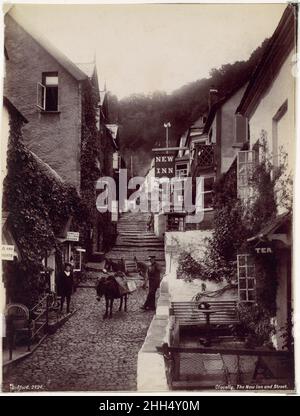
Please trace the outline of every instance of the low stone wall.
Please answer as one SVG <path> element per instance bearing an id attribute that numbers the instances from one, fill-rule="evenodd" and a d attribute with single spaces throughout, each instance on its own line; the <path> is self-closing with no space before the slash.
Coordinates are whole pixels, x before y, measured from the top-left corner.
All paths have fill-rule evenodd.
<path id="1" fill-rule="evenodd" d="M 163 356 L 157 352 L 156 347 L 160 346 L 164 343 L 169 341 L 169 314 L 170 298 L 168 290 L 168 284 L 166 278 L 164 278 L 161 283 L 159 297 L 158 297 L 156 313 L 154 316 L 149 328 L 143 345 L 138 355 L 137 380 L 137 391 L 158 392 L 168 391 L 169 389 L 167 381 L 165 365 Z"/>

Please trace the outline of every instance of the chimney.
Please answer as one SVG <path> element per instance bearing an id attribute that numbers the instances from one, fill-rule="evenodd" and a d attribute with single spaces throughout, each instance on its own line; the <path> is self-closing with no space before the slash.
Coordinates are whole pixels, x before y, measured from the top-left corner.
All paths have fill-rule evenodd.
<path id="1" fill-rule="evenodd" d="M 210 111 L 212 106 L 218 101 L 219 97 L 219 92 L 217 88 L 213 85 L 210 88 L 209 92 L 209 96 L 208 103 L 209 111 Z"/>

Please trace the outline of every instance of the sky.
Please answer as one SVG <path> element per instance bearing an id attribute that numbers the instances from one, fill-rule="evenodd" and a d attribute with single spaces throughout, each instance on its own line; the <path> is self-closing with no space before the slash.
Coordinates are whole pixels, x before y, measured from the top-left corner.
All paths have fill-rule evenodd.
<path id="1" fill-rule="evenodd" d="M 208 76 L 211 68 L 224 64 L 247 59 L 255 48 L 259 46 L 264 39 L 271 36 L 275 29 L 285 8 L 285 4 L 268 4 L 172 4 L 116 5 L 27 5 L 19 4 L 14 6 L 14 12 L 23 18 L 52 42 L 74 62 L 91 62 L 96 57 L 99 78 L 101 87 L 106 83 L 107 88 L 120 99 L 134 93 L 149 93 L 160 90 L 169 93 L 185 84 Z"/>

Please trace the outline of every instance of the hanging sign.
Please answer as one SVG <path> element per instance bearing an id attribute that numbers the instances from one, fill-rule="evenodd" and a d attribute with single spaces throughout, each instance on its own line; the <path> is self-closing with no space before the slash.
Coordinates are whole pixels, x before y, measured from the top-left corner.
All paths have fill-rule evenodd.
<path id="1" fill-rule="evenodd" d="M 74 241 L 78 242 L 79 240 L 79 232 L 73 232 L 69 231 L 71 232 L 67 232 L 67 240 L 70 241 Z"/>
<path id="2" fill-rule="evenodd" d="M 12 261 L 13 261 L 14 256 L 16 255 L 15 253 L 15 249 L 14 245 L 2 245 L 1 248 L 1 260 Z"/>
<path id="3" fill-rule="evenodd" d="M 159 178 L 166 177 L 171 178 L 175 176 L 175 155 L 173 154 L 161 153 L 155 155 L 155 177 Z"/>

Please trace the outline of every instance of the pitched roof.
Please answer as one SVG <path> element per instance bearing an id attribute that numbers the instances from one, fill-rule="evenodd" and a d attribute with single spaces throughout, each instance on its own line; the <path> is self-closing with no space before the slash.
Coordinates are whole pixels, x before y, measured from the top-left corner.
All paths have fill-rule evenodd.
<path id="1" fill-rule="evenodd" d="M 267 46 L 259 63 L 251 77 L 248 86 L 236 111 L 237 113 L 249 116 L 254 111 L 262 96 L 268 89 L 277 75 L 284 62 L 295 45 L 296 29 L 296 12 L 295 5 L 289 4 L 286 8 L 278 25 L 267 45 Z"/>
<path id="2" fill-rule="evenodd" d="M 116 124 L 105 124 L 108 129 L 110 132 L 114 140 L 118 139 L 117 138 L 117 135 L 119 126 Z"/>
<path id="3" fill-rule="evenodd" d="M 14 114 L 21 119 L 24 123 L 28 123 L 28 121 L 22 114 L 12 103 L 5 95 L 3 98 L 3 102 L 4 106 L 8 109 L 9 112 Z"/>
<path id="4" fill-rule="evenodd" d="M 80 81 L 87 79 L 87 75 L 67 57 L 58 49 L 32 27 L 15 7 L 12 7 L 6 15 L 5 18 L 9 18 L 16 22 L 20 26 L 47 52 L 71 75 L 77 80 Z"/>
<path id="5" fill-rule="evenodd" d="M 61 183 L 65 183 L 64 182 L 60 175 L 52 168 L 45 162 L 37 156 L 34 152 L 30 151 L 29 151 L 37 163 L 43 173 L 47 176 L 51 178 L 53 178 L 57 181 Z"/>
<path id="6" fill-rule="evenodd" d="M 109 132 L 112 139 L 113 144 L 116 150 L 117 148 L 118 150 L 117 140 L 118 128 L 120 127 L 116 124 L 105 124 L 105 125 Z"/>
<path id="7" fill-rule="evenodd" d="M 91 79 L 93 77 L 96 67 L 95 63 L 93 62 L 89 62 L 91 63 L 76 63 L 76 66 L 83 72 Z"/>
<path id="8" fill-rule="evenodd" d="M 219 108 L 221 108 L 224 103 L 225 103 L 239 91 L 248 81 L 247 82 L 239 83 L 230 91 L 214 104 L 212 106 L 209 112 L 203 131 L 203 133 L 208 133 L 210 127 L 214 119 L 216 113 Z"/>
<path id="9" fill-rule="evenodd" d="M 100 91 L 100 105 L 103 106 L 105 98 L 106 98 L 107 92 L 108 91 L 103 90 L 105 91 Z"/>
<path id="10" fill-rule="evenodd" d="M 262 239 L 269 235 L 270 234 L 275 232 L 282 226 L 286 224 L 291 221 L 292 216 L 290 212 L 286 212 L 280 215 L 279 215 L 268 223 L 267 225 L 263 227 L 259 233 L 252 237 L 246 240 L 249 242 Z"/>

